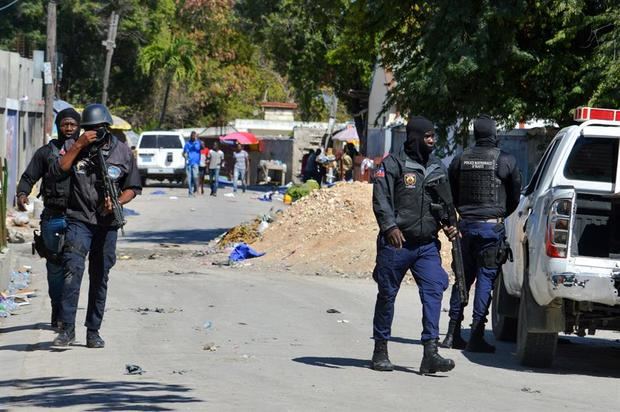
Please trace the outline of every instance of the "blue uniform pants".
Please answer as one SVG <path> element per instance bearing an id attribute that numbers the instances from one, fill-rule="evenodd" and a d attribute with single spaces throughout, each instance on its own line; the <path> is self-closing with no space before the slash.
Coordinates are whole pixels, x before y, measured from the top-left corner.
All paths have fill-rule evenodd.
<path id="1" fill-rule="evenodd" d="M 217 194 L 220 168 L 216 168 L 214 169 L 209 169 L 209 176 L 210 180 L 211 194 Z"/>
<path id="2" fill-rule="evenodd" d="M 462 248 L 466 282 L 468 293 L 475 280 L 476 286 L 473 304 L 473 320 L 486 322 L 486 318 L 493 288 L 498 272 L 498 267 L 486 267 L 481 260 L 481 253 L 487 249 L 498 247 L 506 235 L 503 225 L 491 222 L 485 222 L 462 220 L 459 224 L 459 228 L 462 235 Z M 449 317 L 453 320 L 462 321 L 464 308 L 461 303 L 456 285 L 454 285 L 451 293 Z"/>
<path id="3" fill-rule="evenodd" d="M 117 229 L 89 224 L 68 218 L 63 254 L 64 285 L 61 308 L 61 322 L 69 324 L 75 324 L 76 313 L 78 305 L 81 282 L 85 268 L 85 259 L 88 254 L 89 265 L 88 270 L 90 283 L 89 288 L 89 294 L 85 325 L 88 329 L 99 330 L 101 325 L 104 313 L 107 293 L 107 285 L 109 272 L 116 262 L 116 251 Z"/>
<path id="4" fill-rule="evenodd" d="M 66 228 L 66 221 L 64 215 L 52 215 L 44 211 L 41 216 L 41 232 L 46 248 L 54 253 L 58 253 L 60 238 L 64 235 Z M 60 304 L 64 282 L 64 272 L 61 262 L 55 263 L 47 259 L 46 263 L 48 287 L 48 293 L 51 300 L 52 307 L 58 307 Z"/>
<path id="5" fill-rule="evenodd" d="M 414 244 L 407 242 L 399 249 L 389 245 L 382 235 L 378 238 L 376 266 L 372 276 L 378 284 L 378 290 L 373 323 L 373 336 L 375 340 L 389 340 L 391 336 L 391 327 L 393 319 L 395 299 L 405 274 L 410 269 L 418 286 L 419 293 L 423 308 L 422 331 L 421 340 L 426 341 L 439 338 L 439 323 L 443 293 L 448 288 L 448 276 L 442 267 L 439 252 L 439 241 L 423 244 Z"/>

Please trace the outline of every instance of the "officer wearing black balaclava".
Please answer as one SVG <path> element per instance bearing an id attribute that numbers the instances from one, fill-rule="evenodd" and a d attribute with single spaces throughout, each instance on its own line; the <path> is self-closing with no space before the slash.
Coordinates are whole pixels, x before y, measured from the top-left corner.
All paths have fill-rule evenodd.
<path id="1" fill-rule="evenodd" d="M 459 230 L 462 235 L 462 246 L 465 275 L 468 291 L 475 280 L 476 286 L 474 301 L 472 332 L 468 343 L 463 339 L 460 332 L 463 318 L 463 310 L 456 287 L 453 288 L 450 301 L 449 328 L 442 346 L 477 352 L 493 353 L 495 348 L 484 340 L 486 317 L 494 284 L 501 266 L 509 256 L 503 220 L 515 210 L 520 199 L 521 180 L 515 157 L 502 151 L 497 147 L 496 124 L 488 115 L 482 115 L 474 121 L 475 146 L 465 149 L 463 153 L 455 158 L 449 168 L 450 183 L 454 201 L 460 215 Z"/>
<path id="2" fill-rule="evenodd" d="M 40 194 L 43 198 L 44 209 L 41 215 L 41 239 L 43 244 L 38 249 L 46 261 L 48 288 L 52 308 L 51 315 L 51 328 L 58 328 L 60 300 L 64 281 L 63 268 L 60 261 L 60 251 L 62 247 L 62 241 L 66 227 L 65 213 L 68 201 L 70 178 L 57 178 L 49 173 L 50 165 L 56 162 L 62 154 L 64 141 L 79 136 L 81 115 L 72 108 L 68 108 L 59 112 L 56 117 L 55 122 L 58 134 L 58 138 L 51 141 L 37 150 L 21 177 L 17 187 L 17 194 L 16 203 L 19 210 L 25 211 L 29 202 L 28 197 L 37 181 L 42 178 Z"/>
<path id="3" fill-rule="evenodd" d="M 440 181 L 448 181 L 447 170 L 432 153 L 435 142 L 434 124 L 422 116 L 412 116 L 407 125 L 407 139 L 402 150 L 386 157 L 374 175 L 373 208 L 380 230 L 377 242 L 377 257 L 373 277 L 378 286 L 378 290 L 373 323 L 373 334 L 375 345 L 372 361 L 372 369 L 380 371 L 390 371 L 394 369 L 388 357 L 387 343 L 391 336 L 391 328 L 394 312 L 394 302 L 405 273 L 410 269 L 418 286 L 423 308 L 421 340 L 424 346 L 424 353 L 420 369 L 421 373 L 445 372 L 454 369 L 454 361 L 442 358 L 438 353 L 439 322 L 442 296 L 448 285 L 448 276 L 442 267 L 439 253 L 440 245 L 437 238 L 440 221 L 433 211 L 431 203 L 432 195 L 430 187 Z M 456 228 L 443 228 L 451 239 L 456 234 Z"/>

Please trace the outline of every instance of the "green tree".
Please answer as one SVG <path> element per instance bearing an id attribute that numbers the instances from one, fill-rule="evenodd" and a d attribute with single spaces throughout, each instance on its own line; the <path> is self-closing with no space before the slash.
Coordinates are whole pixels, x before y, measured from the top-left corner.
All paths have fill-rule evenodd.
<path id="1" fill-rule="evenodd" d="M 178 82 L 186 80 L 192 81 L 196 73 L 196 66 L 194 60 L 194 55 L 195 47 L 194 43 L 185 37 L 171 36 L 163 36 L 153 43 L 147 46 L 140 51 L 139 64 L 143 72 L 150 75 L 156 74 L 162 76 L 165 86 L 164 98 L 158 125 L 161 128 L 165 115 L 171 86 L 174 82 Z"/>

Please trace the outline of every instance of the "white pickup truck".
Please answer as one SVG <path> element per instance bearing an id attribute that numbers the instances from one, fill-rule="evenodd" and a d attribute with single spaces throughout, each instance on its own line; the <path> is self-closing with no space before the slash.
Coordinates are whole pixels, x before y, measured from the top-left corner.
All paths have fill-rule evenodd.
<path id="1" fill-rule="evenodd" d="M 505 264 L 493 294 L 492 319 L 494 334 L 498 340 L 517 340 L 517 356 L 522 364 L 537 367 L 550 367 L 553 361 L 559 332 L 581 336 L 594 334 L 596 330 L 620 330 L 620 168 L 618 163 L 620 146 L 620 110 L 585 108 L 577 108 L 576 119 L 585 122 L 561 129 L 548 147 L 523 193 L 517 209 L 506 221 L 507 237 L 513 249 L 514 260 Z"/>

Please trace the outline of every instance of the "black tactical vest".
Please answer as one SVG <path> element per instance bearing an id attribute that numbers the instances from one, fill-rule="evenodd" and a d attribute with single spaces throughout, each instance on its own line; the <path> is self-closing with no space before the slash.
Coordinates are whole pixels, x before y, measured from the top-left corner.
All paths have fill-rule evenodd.
<path id="1" fill-rule="evenodd" d="M 67 208 L 70 186 L 70 178 L 67 176 L 60 177 L 51 175 L 49 172 L 49 166 L 54 162 L 58 161 L 60 154 L 59 150 L 55 143 L 57 141 L 51 141 L 48 145 L 50 149 L 47 160 L 48 171 L 44 175 L 41 189 L 41 193 L 43 197 L 45 207 L 56 210 L 63 211 Z"/>
<path id="2" fill-rule="evenodd" d="M 465 149 L 461 157 L 460 166 L 459 189 L 459 205 L 487 207 L 502 207 L 503 203 L 501 197 L 500 190 L 502 189 L 501 182 L 497 175 L 497 164 L 501 149 L 492 147 L 474 147 Z"/>

